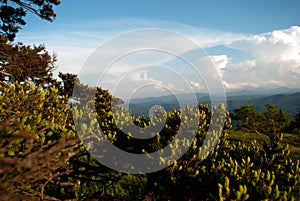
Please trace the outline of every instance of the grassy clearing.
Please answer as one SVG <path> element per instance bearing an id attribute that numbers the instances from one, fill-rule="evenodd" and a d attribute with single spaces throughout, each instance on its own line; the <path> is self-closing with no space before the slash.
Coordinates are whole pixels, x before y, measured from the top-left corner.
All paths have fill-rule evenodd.
<path id="1" fill-rule="evenodd" d="M 264 135 L 260 135 L 253 133 L 241 131 L 231 130 L 229 130 L 228 133 L 228 137 L 231 141 L 236 142 L 240 141 L 243 142 L 250 142 L 254 140 L 261 141 L 269 142 L 269 141 L 268 137 Z M 290 155 L 293 159 L 299 159 L 300 161 L 300 135 L 284 133 L 283 143 L 284 144 L 288 144 L 291 152 Z"/>

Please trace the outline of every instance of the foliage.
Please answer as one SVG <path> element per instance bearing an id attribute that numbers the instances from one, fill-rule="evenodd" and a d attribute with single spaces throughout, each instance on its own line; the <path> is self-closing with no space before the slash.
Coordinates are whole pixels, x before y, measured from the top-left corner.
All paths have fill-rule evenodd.
<path id="1" fill-rule="evenodd" d="M 146 200 L 252 200 L 256 199 L 263 200 L 267 199 L 284 200 L 297 199 L 300 197 L 295 197 L 299 192 L 300 172 L 299 165 L 299 161 L 294 161 L 289 158 L 289 147 L 280 145 L 283 136 L 279 136 L 278 140 L 269 143 L 253 141 L 249 144 L 242 143 L 238 144 L 231 143 L 225 134 L 217 145 L 205 160 L 200 160 L 198 157 L 202 150 L 201 146 L 209 124 L 208 117 L 210 113 L 208 109 L 203 106 L 198 106 L 203 109 L 200 112 L 200 124 L 197 137 L 186 154 L 170 166 L 160 171 L 143 175 L 139 175 L 143 181 L 140 185 L 144 186 L 142 194 L 138 196 Z M 102 111 L 100 121 L 102 128 L 113 144 L 125 150 L 135 153 L 155 151 L 171 141 L 178 128 L 181 121 L 185 121 L 182 117 L 180 111 L 174 111 L 166 114 L 167 120 L 164 129 L 157 135 L 160 137 L 148 142 L 148 146 L 142 146 L 140 142 L 136 142 L 118 130 L 111 115 L 111 110 L 105 110 L 104 101 L 100 101 L 103 106 L 99 105 L 98 110 Z M 91 142 L 88 150 L 92 153 L 94 148 L 98 146 L 96 136 L 88 135 L 84 137 L 95 137 Z M 123 200 L 126 196 L 121 193 L 117 196 Z M 94 126 L 87 124 L 86 129 L 90 130 Z M 92 112 L 84 108 L 87 114 Z M 133 180 L 132 186 L 138 185 Z M 120 185 L 116 181 L 115 188 Z M 133 122 L 137 117 L 132 117 Z M 163 159 L 162 163 L 167 162 Z M 111 193 L 109 190 L 105 193 Z M 189 118 L 186 122 L 190 122 Z"/>
<path id="2" fill-rule="evenodd" d="M 282 199 L 290 200 L 293 196 L 292 192 L 297 193 L 296 188 L 300 181 L 299 162 L 294 162 L 287 158 L 288 152 L 288 147 L 282 147 L 274 150 L 255 141 L 250 144 L 231 144 L 227 139 L 223 138 L 216 147 L 204 161 L 200 161 L 196 156 L 187 160 L 180 160 L 165 170 L 155 173 L 156 177 L 156 182 L 159 187 L 162 185 L 165 191 L 159 190 L 161 188 L 154 188 L 154 194 L 157 199 L 167 195 L 167 199 L 176 200 L 248 200 L 252 200 L 256 199 L 261 200 L 271 199 L 284 200 Z M 283 174 L 289 172 L 290 176 Z"/>
<path id="3" fill-rule="evenodd" d="M 37 86 L 37 85 L 41 85 L 45 86 L 50 85 L 53 81 L 52 72 L 55 68 L 55 64 L 56 58 L 50 56 L 46 49 L 44 45 L 30 47 L 32 46 L 23 45 L 22 43 L 12 44 L 7 43 L 7 39 L 0 36 L 0 84 L 11 84 L 16 81 L 21 82 L 28 80 Z"/>
<path id="4" fill-rule="evenodd" d="M 269 134 L 278 134 L 282 132 L 286 129 L 290 122 L 290 119 L 287 113 L 277 109 L 276 107 L 270 104 L 266 104 L 268 105 L 265 105 L 264 119 L 264 127 L 263 129 L 264 133 Z"/>
<path id="5" fill-rule="evenodd" d="M 44 198 L 44 187 L 56 177 L 67 174 L 73 170 L 68 169 L 66 161 L 78 152 L 80 144 L 74 132 L 74 127 L 68 117 L 68 111 L 67 107 L 68 99 L 63 97 L 58 96 L 58 91 L 55 87 L 44 90 L 39 87 L 35 88 L 27 82 L 21 84 L 15 81 L 14 85 L 4 86 L 0 87 L 0 162 L 1 166 L 0 173 L 0 194 L 1 200 L 12 200 L 28 196 L 31 201 L 35 196 Z"/>
<path id="6" fill-rule="evenodd" d="M 60 89 L 61 95 L 64 95 L 68 97 L 71 97 L 73 93 L 74 84 L 78 85 L 76 86 L 80 85 L 79 79 L 78 79 L 77 75 L 68 73 L 64 73 L 60 72 L 59 73 L 58 77 L 63 81 L 60 83 L 58 83 L 58 85 Z M 84 90 L 82 89 L 81 91 L 89 90 L 88 86 L 87 88 L 86 86 Z"/>
<path id="7" fill-rule="evenodd" d="M 229 130 L 227 139 L 230 140 L 231 143 L 238 144 L 239 142 L 248 144 L 255 140 L 261 143 L 270 143 L 270 142 L 269 138 L 265 135 L 258 135 L 254 133 L 241 131 L 242 130 Z M 283 139 L 280 143 L 284 146 L 288 143 L 289 147 L 290 152 L 289 157 L 294 160 L 300 160 L 300 136 L 290 133 L 283 133 Z"/>
<path id="8" fill-rule="evenodd" d="M 56 15 L 52 7 L 60 4 L 60 0 L 0 0 L 0 17 L 1 21 L 0 28 L 0 35 L 3 35 L 11 41 L 16 37 L 16 33 L 21 29 L 20 25 L 22 26 L 26 24 L 24 19 L 28 11 L 47 21 L 53 21 Z"/>
<path id="9" fill-rule="evenodd" d="M 277 139 L 275 138 L 288 127 L 290 121 L 289 117 L 287 113 L 277 109 L 276 107 L 270 104 L 265 105 L 265 112 L 262 114 L 255 110 L 254 106 L 248 104 L 244 104 L 244 105 L 234 111 L 233 119 L 237 122 L 237 129 L 240 129 L 249 132 L 249 131 L 254 132 L 258 134 L 264 134 L 268 136 L 272 141 Z"/>
<path id="10" fill-rule="evenodd" d="M 242 129 L 248 131 L 250 130 L 256 133 L 261 133 L 262 121 L 263 117 L 262 114 L 255 110 L 254 106 L 246 104 L 244 104 L 244 105 L 234 111 L 233 118 L 236 122 L 237 126 L 238 129 Z"/>
<path id="11" fill-rule="evenodd" d="M 296 134 L 300 134 L 300 110 L 295 116 L 293 120 L 292 120 L 288 129 L 289 131 Z"/>
<path id="12" fill-rule="evenodd" d="M 73 115 L 67 106 L 69 101 L 68 97 L 71 92 L 63 92 L 64 89 L 70 89 L 71 83 L 62 86 L 61 91 L 54 87 L 43 90 L 25 81 L 22 85 L 17 82 L 11 85 L 1 87 L 0 101 L 1 105 L 0 142 L 0 161 L 2 165 L 0 171 L 0 199 L 15 199 L 32 200 L 36 199 L 117 200 L 257 200 L 286 200 L 299 199 L 300 175 L 299 161 L 295 161 L 289 158 L 289 147 L 281 144 L 282 136 L 279 136 L 277 141 L 256 141 L 235 143 L 227 139 L 226 132 L 220 133 L 221 137 L 206 159 L 200 161 L 199 154 L 203 152 L 202 144 L 209 127 L 212 114 L 206 105 L 199 105 L 199 109 L 186 107 L 187 118 L 183 116 L 183 111 L 177 110 L 159 115 L 160 110 L 155 111 L 156 117 L 151 120 L 157 123 L 163 121 L 162 117 L 167 117 L 164 127 L 155 137 L 145 141 L 135 139 L 124 133 L 119 129 L 119 125 L 124 126 L 128 120 L 141 127 L 149 126 L 152 122 L 138 117 L 126 116 L 127 111 L 118 106 L 122 101 L 111 96 L 109 92 L 100 88 L 94 89 L 89 92 L 88 87 L 80 84 L 74 90 L 82 90 L 92 97 L 90 92 L 95 91 L 94 98 L 89 101 L 81 100 L 82 104 L 72 104 Z M 188 135 L 190 124 L 196 116 L 199 122 L 198 133 L 188 150 L 182 157 L 164 169 L 153 173 L 132 175 L 122 173 L 112 170 L 97 162 L 97 157 L 106 157 L 96 150 L 102 144 L 95 126 L 99 123 L 107 138 L 117 147 L 132 153 L 149 153 L 160 149 L 171 142 L 178 131 L 179 126 L 186 125 L 186 135 Z M 83 147 L 75 134 L 75 128 L 73 124 L 72 115 L 80 116 L 83 130 L 87 130 L 80 136 L 89 146 Z M 92 107 L 96 109 L 98 122 L 88 121 L 87 116 L 93 112 Z M 227 113 L 226 128 L 230 128 L 229 114 Z M 215 113 L 225 111 L 221 107 L 213 109 Z M 272 107 L 267 109 L 266 114 L 274 114 Z M 74 76 L 66 75 L 64 82 L 70 78 L 76 80 Z M 114 106 L 116 116 L 111 115 L 113 111 L 111 105 Z M 209 138 L 208 146 L 212 145 L 213 139 Z M 161 163 L 168 163 L 168 160 L 161 160 Z M 120 120 L 124 123 L 118 124 L 116 119 Z M 178 142 L 180 146 L 187 142 Z"/>

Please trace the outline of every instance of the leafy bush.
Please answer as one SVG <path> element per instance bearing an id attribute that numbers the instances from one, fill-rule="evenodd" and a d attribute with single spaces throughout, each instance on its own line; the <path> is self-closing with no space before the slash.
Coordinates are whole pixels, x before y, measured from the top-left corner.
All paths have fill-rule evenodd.
<path id="1" fill-rule="evenodd" d="M 74 132 L 74 127 L 71 123 L 68 117 L 69 113 L 67 107 L 68 99 L 58 96 L 58 90 L 53 87 L 43 91 L 40 87 L 36 88 L 26 82 L 22 85 L 17 82 L 12 85 L 0 87 L 0 162 L 1 166 L 0 173 L 0 197 L 5 200 L 30 195 L 35 196 L 44 197 L 43 192 L 45 185 L 58 176 L 69 172 L 66 161 L 76 153 L 79 145 L 79 141 Z"/>
<path id="2" fill-rule="evenodd" d="M 282 136 L 276 135 L 276 139 L 269 142 L 233 143 L 227 139 L 226 129 L 208 139 L 208 146 L 202 149 L 202 144 L 210 124 L 211 113 L 207 106 L 199 105 L 199 111 L 194 108 L 186 108 L 189 115 L 185 117 L 177 110 L 164 114 L 154 121 L 162 121 L 162 117 L 167 117 L 164 127 L 157 136 L 142 143 L 122 132 L 116 124 L 111 108 L 111 103 L 117 107 L 121 100 L 112 98 L 108 91 L 98 88 L 94 101 L 87 102 L 87 106 L 92 106 L 97 109 L 97 122 L 91 122 L 84 118 L 92 112 L 91 107 L 77 107 L 73 105 L 72 112 L 67 106 L 69 101 L 54 87 L 46 89 L 36 88 L 25 81 L 25 85 L 17 83 L 0 88 L 0 161 L 1 165 L 0 174 L 0 200 L 70 199 L 81 200 L 99 199 L 106 200 L 294 200 L 300 199 L 300 174 L 299 161 L 294 161 L 289 158 L 289 147 L 281 145 Z M 165 169 L 152 173 L 132 175 L 118 172 L 110 169 L 99 163 L 88 153 L 100 154 L 94 150 L 101 144 L 94 126 L 99 123 L 106 136 L 115 146 L 133 153 L 149 153 L 159 149 L 172 141 L 177 132 L 180 125 L 186 125 L 186 135 L 188 135 L 190 123 L 195 116 L 200 123 L 196 137 L 186 153 L 179 159 Z M 88 131 L 82 136 L 89 140 L 88 146 L 84 148 L 76 135 L 71 113 L 80 117 L 82 129 Z M 143 128 L 152 123 L 139 117 L 124 117 L 125 111 L 120 107 L 116 113 L 124 122 L 120 125 L 125 125 L 126 121 L 131 121 Z M 203 161 L 198 156 L 208 147 L 213 145 L 214 137 L 221 136 L 216 145 Z M 230 128 L 230 120 L 227 112 L 226 128 Z M 214 112 L 225 112 L 221 107 Z M 166 159 L 161 163 L 169 163 Z"/>
<path id="3" fill-rule="evenodd" d="M 263 200 L 268 199 L 283 200 L 298 199 L 299 188 L 300 176 L 299 161 L 294 161 L 289 158 L 289 148 L 280 144 L 282 137 L 277 135 L 273 141 L 267 143 L 254 141 L 250 144 L 241 143 L 237 145 L 232 143 L 226 139 L 227 135 L 224 133 L 216 146 L 206 159 L 202 160 L 199 159 L 199 154 L 202 150 L 202 144 L 209 125 L 210 116 L 210 112 L 205 106 L 198 106 L 201 108 L 199 118 L 200 123 L 197 137 L 187 152 L 178 160 L 168 167 L 160 171 L 142 175 L 139 175 L 146 181 L 143 194 L 139 196 L 149 200 L 252 200 L 256 199 Z M 167 118 L 164 129 L 158 134 L 159 138 L 151 141 L 142 146 L 120 131 L 115 125 L 114 119 L 110 110 L 104 110 L 105 106 L 105 102 L 101 101 L 98 106 L 98 110 L 102 111 L 98 117 L 105 134 L 110 137 L 112 143 L 128 151 L 140 153 L 139 149 L 143 149 L 147 152 L 151 152 L 163 147 L 171 141 L 181 122 L 191 122 L 191 119 L 182 119 L 181 111 L 175 111 L 164 114 Z M 91 111 L 85 108 L 77 112 L 89 114 Z M 93 151 L 95 144 L 91 143 L 89 151 Z M 87 124 L 85 127 L 90 130 L 94 125 Z M 132 121 L 141 122 L 132 116 Z M 131 120 L 124 118 L 124 122 Z M 124 111 L 119 111 L 121 116 Z M 132 186 L 138 185 L 133 182 Z"/>

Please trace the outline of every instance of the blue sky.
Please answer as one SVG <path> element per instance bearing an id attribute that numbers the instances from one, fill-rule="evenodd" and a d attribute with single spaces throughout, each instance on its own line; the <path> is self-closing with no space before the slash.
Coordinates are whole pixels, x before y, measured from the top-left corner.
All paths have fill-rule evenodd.
<path id="1" fill-rule="evenodd" d="M 136 18 L 142 18 L 164 20 L 187 24 L 192 26 L 219 30 L 224 31 L 256 34 L 271 31 L 275 29 L 282 29 L 287 28 L 292 25 L 299 25 L 300 21 L 300 2 L 296 0 L 283 1 L 281 0 L 266 0 L 262 1 L 258 0 L 244 1 L 218 1 L 214 0 L 206 1 L 197 0 L 191 1 L 157 0 L 147 1 L 135 0 L 123 1 L 79 0 L 62 0 L 61 5 L 56 8 L 57 18 L 53 24 L 58 25 L 68 23 L 83 23 L 90 20 L 101 19 Z M 43 22 L 32 15 L 28 15 L 28 23 L 24 30 L 39 29 L 40 26 L 48 26 Z"/>
<path id="2" fill-rule="evenodd" d="M 272 0 L 260 1 L 256 0 L 242 1 L 178 1 L 172 0 L 157 1 L 136 0 L 122 1 L 79 0 L 62 0 L 61 5 L 55 9 L 57 13 L 57 18 L 52 24 L 41 20 L 29 13 L 27 17 L 27 24 L 20 32 L 17 39 L 28 44 L 45 44 L 49 51 L 58 55 L 58 71 L 78 73 L 88 58 L 94 50 L 106 41 L 119 34 L 141 28 L 158 28 L 170 30 L 187 36 L 207 52 L 215 64 L 220 77 L 224 83 L 226 90 L 259 87 L 274 87 L 283 86 L 296 88 L 300 86 L 300 1 L 286 1 Z M 144 69 L 141 74 L 150 81 L 163 84 L 164 82 L 153 77 L 153 72 L 146 76 Z M 191 85 L 200 89 L 202 84 L 193 80 Z"/>

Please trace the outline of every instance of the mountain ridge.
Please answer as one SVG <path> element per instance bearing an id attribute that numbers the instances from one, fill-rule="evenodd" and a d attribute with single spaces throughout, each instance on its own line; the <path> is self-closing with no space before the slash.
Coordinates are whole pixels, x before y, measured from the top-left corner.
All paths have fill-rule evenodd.
<path id="1" fill-rule="evenodd" d="M 253 105 L 259 112 L 263 112 L 264 106 L 267 104 L 274 104 L 277 108 L 287 112 L 291 118 L 294 117 L 297 112 L 300 111 L 300 89 L 283 88 L 279 88 L 271 91 L 268 89 L 252 90 L 230 91 L 226 93 L 226 105 L 228 110 L 232 112 L 241 106 L 246 103 Z M 160 105 L 167 111 L 171 111 L 176 108 L 180 108 L 180 104 L 178 101 L 178 99 L 187 104 L 193 100 L 196 96 L 198 103 L 206 104 L 210 105 L 210 98 L 209 94 L 205 93 L 198 93 L 194 94 L 187 94 L 169 95 L 157 97 L 137 98 L 131 99 L 127 106 L 128 106 L 131 111 L 132 115 L 143 115 L 147 116 L 148 112 L 152 106 L 156 105 Z"/>

